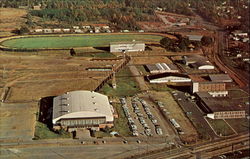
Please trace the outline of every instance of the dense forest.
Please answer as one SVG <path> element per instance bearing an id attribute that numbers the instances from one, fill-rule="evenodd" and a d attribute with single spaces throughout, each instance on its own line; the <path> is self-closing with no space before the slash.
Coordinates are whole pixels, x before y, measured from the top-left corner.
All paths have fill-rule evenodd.
<path id="1" fill-rule="evenodd" d="M 42 9 L 43 10 L 31 10 L 30 13 L 31 15 L 40 17 L 46 20 L 55 20 L 62 21 L 66 22 L 70 24 L 76 24 L 79 22 L 96 22 L 105 20 L 114 25 L 119 29 L 125 28 L 133 30 L 138 29 L 136 21 L 155 21 L 154 11 L 157 7 L 161 8 L 165 11 L 190 15 L 191 13 L 187 3 L 182 0 L 159 0 L 152 2 L 152 0 L 28 0 L 1 0 L 0 5 L 3 7 L 13 7 L 17 8 L 20 6 L 29 6 L 30 9 L 32 6 L 40 4 Z"/>
<path id="2" fill-rule="evenodd" d="M 241 7 L 245 5 L 249 6 L 249 2 L 246 0 L 154 0 L 156 1 L 148 0 L 0 0 L 0 7 L 10 7 L 17 8 L 21 6 L 28 6 L 31 15 L 41 17 L 44 21 L 49 20 L 55 20 L 66 23 L 71 24 L 76 24 L 80 22 L 101 22 L 105 21 L 117 27 L 117 29 L 129 29 L 133 30 L 138 29 L 136 22 L 139 21 L 156 21 L 157 19 L 154 15 L 154 9 L 160 8 L 164 11 L 182 14 L 187 15 L 192 15 L 192 10 L 196 12 L 208 20 L 212 22 L 218 23 L 221 18 L 218 14 L 218 7 L 225 3 L 229 6 L 233 6 L 238 9 L 238 13 L 242 18 L 238 20 L 244 24 L 245 24 L 245 27 L 249 27 L 249 9 L 245 9 Z M 32 10 L 32 6 L 37 5 L 41 5 L 41 10 Z M 233 11 L 232 14 L 236 14 Z M 227 16 L 222 18 L 228 18 Z"/>

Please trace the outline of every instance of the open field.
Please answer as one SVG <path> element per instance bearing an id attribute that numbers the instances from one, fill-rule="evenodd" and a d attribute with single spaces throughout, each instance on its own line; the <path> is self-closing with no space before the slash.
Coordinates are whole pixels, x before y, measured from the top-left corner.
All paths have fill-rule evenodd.
<path id="1" fill-rule="evenodd" d="M 18 102 L 39 100 L 42 97 L 58 95 L 68 91 L 79 90 L 94 90 L 108 74 L 108 72 L 88 71 L 87 72 L 86 68 L 99 66 L 99 67 L 116 64 L 117 66 L 122 60 L 114 61 L 93 61 L 89 58 L 81 57 L 68 58 L 68 57 L 53 57 L 53 55 L 47 56 L 39 56 L 35 55 L 31 56 L 17 56 L 7 55 L 1 54 L 0 61 L 1 64 L 0 67 L 1 74 L 0 79 L 3 83 L 2 87 L 11 87 L 7 97 L 6 102 Z"/>
<path id="2" fill-rule="evenodd" d="M 35 128 L 34 139 L 46 139 L 61 138 L 70 138 L 71 136 L 72 135 L 68 132 L 66 132 L 62 130 L 62 132 L 58 133 L 58 134 L 48 129 L 50 128 L 46 127 L 48 126 L 42 123 L 37 121 L 36 124 Z"/>
<path id="3" fill-rule="evenodd" d="M 234 135 L 235 133 L 232 129 L 224 120 L 220 119 L 208 119 L 207 117 L 206 121 L 207 120 L 216 133 L 217 135 L 224 136 Z"/>
<path id="4" fill-rule="evenodd" d="M 225 121 L 238 133 L 245 132 L 249 131 L 250 126 L 249 124 L 249 120 L 245 118 L 241 118 L 243 119 L 226 119 Z"/>
<path id="5" fill-rule="evenodd" d="M 5 36 L 12 35 L 11 31 L 19 27 L 25 23 L 25 19 L 23 18 L 27 13 L 27 11 L 23 9 L 7 8 L 0 8 L 0 36 L 4 37 Z"/>
<path id="6" fill-rule="evenodd" d="M 14 141 L 31 140 L 33 137 L 35 124 L 37 108 L 37 103 L 9 104 L 0 103 L 0 118 L 1 116 L 0 125 L 0 140 Z M 0 141 L 0 142 L 4 142 L 2 141 Z"/>
<path id="7" fill-rule="evenodd" d="M 103 35 L 70 35 L 50 36 L 44 37 L 46 36 L 38 37 L 31 37 L 7 40 L 2 43 L 2 45 L 12 48 L 21 48 L 32 49 L 53 48 L 63 48 L 82 47 L 98 47 L 109 46 L 110 42 L 125 41 L 132 41 L 132 40 L 148 42 L 159 42 L 162 38 L 162 36 L 155 35 L 131 34 L 127 34 L 117 35 L 119 34 L 108 35 Z"/>

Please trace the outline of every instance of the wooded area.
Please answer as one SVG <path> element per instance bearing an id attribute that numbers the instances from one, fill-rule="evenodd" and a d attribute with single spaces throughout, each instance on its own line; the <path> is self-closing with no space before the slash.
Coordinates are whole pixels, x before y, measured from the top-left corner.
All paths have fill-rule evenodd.
<path id="1" fill-rule="evenodd" d="M 235 13 L 231 12 L 232 15 L 228 17 L 219 16 L 218 12 L 218 8 L 223 4 L 227 4 L 224 6 L 232 6 L 239 12 L 236 14 L 241 16 L 241 18 L 235 20 L 239 20 L 243 25 L 240 26 L 243 28 L 249 28 L 249 9 L 244 9 L 244 5 L 249 5 L 246 0 L 242 1 L 238 0 L 185 0 L 187 1 L 179 0 L 159 0 L 155 1 L 149 0 L 0 0 L 0 7 L 8 7 L 17 8 L 25 6 L 29 8 L 31 16 L 36 16 L 41 17 L 44 21 L 49 20 L 56 20 L 68 24 L 77 24 L 80 22 L 105 22 L 110 24 L 116 26 L 117 29 L 127 29 L 134 30 L 138 28 L 136 21 L 150 21 L 154 22 L 159 20 L 154 16 L 154 10 L 159 9 L 162 11 L 177 13 L 177 14 L 192 15 L 192 10 L 196 12 L 204 18 L 208 20 L 217 24 L 221 23 L 220 19 L 229 19 L 233 17 Z M 40 5 L 42 10 L 32 10 L 34 5 Z"/>

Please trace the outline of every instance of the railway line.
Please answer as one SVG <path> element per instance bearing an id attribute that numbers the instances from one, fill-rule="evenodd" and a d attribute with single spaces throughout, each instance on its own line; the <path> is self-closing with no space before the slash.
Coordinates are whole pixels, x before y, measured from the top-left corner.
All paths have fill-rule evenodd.
<path id="1" fill-rule="evenodd" d="M 197 155 L 195 154 L 201 154 L 201 152 L 206 152 L 204 156 L 206 158 L 205 156 L 210 157 L 217 155 L 223 154 L 223 153 L 232 151 L 232 146 L 235 145 L 233 150 L 236 150 L 249 148 L 249 133 L 241 135 L 237 136 L 236 136 L 223 140 L 219 139 L 211 142 L 198 145 L 189 147 L 185 147 L 173 150 L 169 149 L 155 153 L 151 153 L 146 155 L 137 155 L 139 156 L 133 158 L 141 159 L 139 158 L 148 159 L 153 159 L 151 158 L 157 159 L 161 159 L 165 158 L 169 159 L 180 158 L 189 158 L 195 156 Z M 223 148 L 226 151 L 222 151 Z M 248 143 L 246 144 L 241 144 L 243 143 Z"/>
<path id="2" fill-rule="evenodd" d="M 215 63 L 220 69 L 229 74 L 231 78 L 233 78 L 235 82 L 239 85 L 239 87 L 243 88 L 249 85 L 249 80 L 245 77 L 238 73 L 237 73 L 231 68 L 225 64 L 223 62 L 220 58 L 219 55 L 222 56 L 221 54 L 223 50 L 224 42 L 224 33 L 220 31 L 219 31 L 216 36 L 217 36 L 217 41 L 215 43 L 217 51 L 213 51 L 213 58 Z M 219 45 L 219 41 L 220 43 L 222 45 Z"/>

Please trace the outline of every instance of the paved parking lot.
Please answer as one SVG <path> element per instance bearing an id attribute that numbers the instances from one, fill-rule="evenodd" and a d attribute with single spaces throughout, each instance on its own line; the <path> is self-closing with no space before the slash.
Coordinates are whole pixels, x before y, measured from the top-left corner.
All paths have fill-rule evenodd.
<path id="1" fill-rule="evenodd" d="M 212 138 L 216 138 L 217 137 L 204 118 L 205 115 L 195 102 L 195 100 L 192 100 L 190 94 L 189 96 L 186 92 L 186 96 L 184 92 L 177 91 L 173 91 L 175 92 L 172 92 L 174 98 L 179 104 L 183 110 L 186 114 L 187 117 L 192 121 L 194 125 L 201 134 L 202 132 L 203 137 L 207 138 L 206 137 L 206 135 L 207 135 Z"/>
<path id="2" fill-rule="evenodd" d="M 140 137 L 144 136 L 161 137 L 165 137 L 170 136 L 167 134 L 169 134 L 166 127 L 165 126 L 165 122 L 163 125 L 164 120 L 160 118 L 159 119 L 159 114 L 154 110 L 156 106 L 142 98 L 136 97 L 129 97 L 123 99 L 126 103 L 126 108 L 125 113 L 128 119 L 131 131 L 134 132 L 134 136 L 138 136 Z"/>

